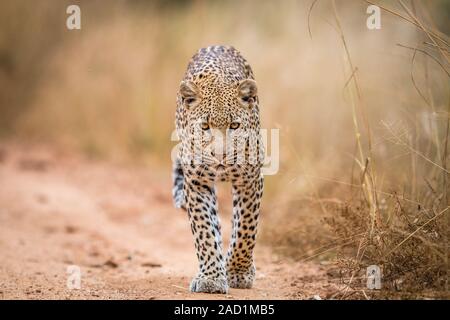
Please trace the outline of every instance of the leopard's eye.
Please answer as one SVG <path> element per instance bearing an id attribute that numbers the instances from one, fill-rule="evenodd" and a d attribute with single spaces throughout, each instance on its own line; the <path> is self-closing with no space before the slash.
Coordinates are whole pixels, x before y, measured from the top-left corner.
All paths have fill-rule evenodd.
<path id="1" fill-rule="evenodd" d="M 201 129 L 204 130 L 209 130 L 210 128 L 209 124 L 207 122 L 203 122 L 202 124 L 201 122 Z"/>
<path id="2" fill-rule="evenodd" d="M 185 104 L 189 105 L 195 102 L 196 100 L 195 98 L 189 97 L 184 99 Z"/>
<path id="3" fill-rule="evenodd" d="M 240 123 L 236 122 L 232 122 L 230 125 L 230 129 L 235 130 L 239 128 L 240 127 Z"/>

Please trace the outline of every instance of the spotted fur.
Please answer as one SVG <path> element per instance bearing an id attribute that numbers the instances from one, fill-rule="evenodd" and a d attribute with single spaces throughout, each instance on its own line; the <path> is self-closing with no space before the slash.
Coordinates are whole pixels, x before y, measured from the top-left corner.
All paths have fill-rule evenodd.
<path id="1" fill-rule="evenodd" d="M 173 194 L 175 206 L 187 210 L 199 263 L 199 271 L 191 283 L 190 289 L 194 292 L 227 293 L 228 287 L 239 288 L 251 288 L 255 277 L 255 268 L 253 259 L 263 186 L 261 170 L 264 149 L 259 134 L 260 127 L 259 106 L 256 83 L 250 66 L 236 49 L 226 46 L 212 46 L 199 50 L 191 59 L 177 95 L 176 126 L 181 143 L 173 171 L 174 183 Z M 222 244 L 215 185 L 217 181 L 231 181 L 233 197 L 233 216 L 231 241 L 226 256 L 222 253 Z"/>

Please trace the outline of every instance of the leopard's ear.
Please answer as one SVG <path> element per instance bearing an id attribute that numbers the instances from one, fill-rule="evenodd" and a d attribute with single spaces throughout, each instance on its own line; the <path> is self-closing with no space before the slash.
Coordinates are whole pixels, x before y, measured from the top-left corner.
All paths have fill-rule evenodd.
<path id="1" fill-rule="evenodd" d="M 257 86 L 256 81 L 255 81 L 251 79 L 245 79 L 240 82 L 238 86 L 238 97 L 243 105 L 247 106 L 251 106 L 256 102 L 257 96 Z"/>
<path id="2" fill-rule="evenodd" d="M 187 80 L 181 82 L 179 91 L 181 96 L 183 105 L 184 105 L 189 109 L 191 109 L 197 106 L 200 102 L 200 94 L 197 86 L 191 81 Z"/>

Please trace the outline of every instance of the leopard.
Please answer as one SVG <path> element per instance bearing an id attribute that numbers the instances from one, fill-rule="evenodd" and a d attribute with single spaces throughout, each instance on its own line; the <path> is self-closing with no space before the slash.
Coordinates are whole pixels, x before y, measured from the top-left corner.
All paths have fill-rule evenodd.
<path id="1" fill-rule="evenodd" d="M 216 45 L 199 49 L 190 60 L 177 92 L 175 119 L 176 132 L 180 141 L 173 164 L 173 199 L 175 207 L 185 210 L 188 215 L 198 262 L 198 271 L 190 284 L 190 292 L 227 294 L 230 288 L 245 289 L 252 288 L 255 278 L 254 250 L 256 242 L 264 180 L 262 170 L 264 159 L 264 145 L 261 136 L 258 90 L 252 69 L 247 61 L 238 50 L 231 46 Z M 231 183 L 232 214 L 231 237 L 226 255 L 223 251 L 217 192 L 216 186 L 220 182 Z"/>

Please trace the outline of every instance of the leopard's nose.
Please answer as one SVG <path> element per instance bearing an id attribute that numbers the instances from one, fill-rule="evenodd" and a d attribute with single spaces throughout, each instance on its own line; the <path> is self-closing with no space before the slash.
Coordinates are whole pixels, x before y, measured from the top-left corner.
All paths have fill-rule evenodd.
<path id="1" fill-rule="evenodd" d="M 217 141 L 215 144 L 214 149 L 212 152 L 214 157 L 221 163 L 223 162 L 226 156 L 226 148 L 224 144 Z"/>
<path id="2" fill-rule="evenodd" d="M 217 151 L 212 151 L 212 156 L 216 159 L 217 159 L 220 164 L 224 164 L 223 163 L 225 159 L 226 155 L 223 151 L 219 151 L 215 150 Z"/>

